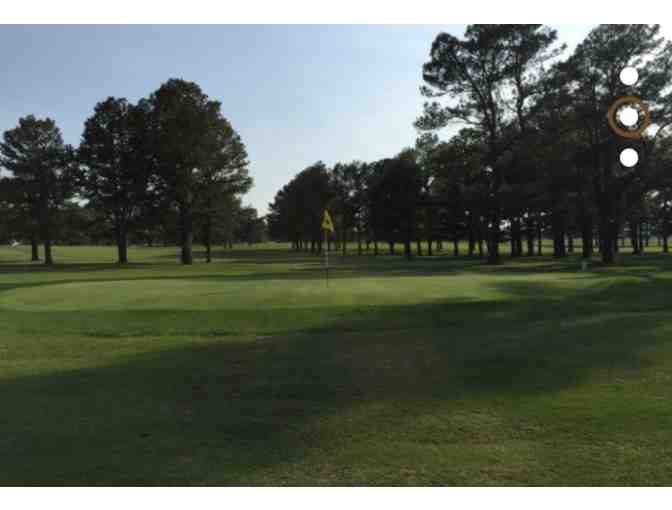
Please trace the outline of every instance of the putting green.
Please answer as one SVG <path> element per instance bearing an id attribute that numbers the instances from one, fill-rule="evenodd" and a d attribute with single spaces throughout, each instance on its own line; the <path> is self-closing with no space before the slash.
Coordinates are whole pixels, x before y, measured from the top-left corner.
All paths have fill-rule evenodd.
<path id="1" fill-rule="evenodd" d="M 452 299 L 469 300 L 504 298 L 504 294 L 494 289 L 485 292 L 480 278 L 461 276 L 445 276 L 438 278 L 412 277 L 395 280 L 379 278 L 353 278 L 332 280 L 328 289 L 322 279 L 291 280 L 283 279 L 261 281 L 255 279 L 213 278 L 155 279 L 140 279 L 69 282 L 19 287 L 0 293 L 0 309 L 26 311 L 152 310 L 191 310 L 277 308 L 316 306 L 410 304 L 443 299 L 449 291 Z"/>

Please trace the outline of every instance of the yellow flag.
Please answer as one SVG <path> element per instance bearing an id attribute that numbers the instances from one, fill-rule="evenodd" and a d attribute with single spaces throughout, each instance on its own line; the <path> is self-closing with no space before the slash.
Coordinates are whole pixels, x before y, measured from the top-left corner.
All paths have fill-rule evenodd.
<path id="1" fill-rule="evenodd" d="M 322 224 L 322 229 L 329 231 L 333 233 L 335 229 L 334 228 L 333 222 L 328 210 L 325 209 Z"/>

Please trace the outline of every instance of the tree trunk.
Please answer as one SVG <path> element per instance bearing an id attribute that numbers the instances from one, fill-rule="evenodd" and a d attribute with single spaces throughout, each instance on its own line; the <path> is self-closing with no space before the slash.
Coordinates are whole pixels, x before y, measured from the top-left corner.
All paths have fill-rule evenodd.
<path id="1" fill-rule="evenodd" d="M 609 169 L 604 169 L 603 182 L 604 190 L 599 199 L 600 221 L 600 226 L 599 231 L 601 256 L 603 264 L 612 264 L 615 260 L 615 256 L 613 248 L 616 228 L 614 209 L 615 201 L 611 187 L 611 175 Z"/>
<path id="2" fill-rule="evenodd" d="M 395 255 L 395 243 L 390 241 L 388 241 L 389 249 L 389 254 L 391 255 Z"/>
<path id="3" fill-rule="evenodd" d="M 421 240 L 418 239 L 416 242 L 417 255 L 420 256 L 422 256 L 423 255 L 422 250 L 422 245 Z"/>
<path id="4" fill-rule="evenodd" d="M 602 261 L 605 264 L 610 264 L 614 263 L 615 259 L 615 255 L 613 249 L 613 243 L 608 237 L 604 236 L 600 244 L 601 247 Z"/>
<path id="5" fill-rule="evenodd" d="M 638 224 L 635 222 L 630 222 L 629 228 L 630 232 L 630 238 L 632 250 L 632 253 L 636 255 L 640 253 L 639 245 L 639 241 Z"/>
<path id="6" fill-rule="evenodd" d="M 534 256 L 534 225 L 532 220 L 528 219 L 526 223 L 526 233 L 527 251 L 526 256 L 530 257 Z"/>
<path id="7" fill-rule="evenodd" d="M 206 263 L 211 263 L 211 255 L 212 233 L 212 228 L 211 219 L 209 215 L 205 217 L 204 233 L 203 231 L 204 237 L 204 243 L 206 251 Z"/>
<path id="8" fill-rule="evenodd" d="M 473 257 L 475 252 L 475 243 L 476 245 L 475 236 L 473 222 L 474 221 L 470 218 L 469 232 L 468 243 L 468 253 L 469 257 Z"/>
<path id="9" fill-rule="evenodd" d="M 53 261 L 51 245 L 51 223 L 49 207 L 49 196 L 50 190 L 46 179 L 46 175 L 43 171 L 40 175 L 40 183 L 39 216 L 38 214 L 40 232 L 44 247 L 44 264 L 49 266 L 53 265 Z"/>
<path id="10" fill-rule="evenodd" d="M 39 261 L 39 246 L 38 242 L 37 237 L 35 234 L 31 234 L 31 261 L 36 262 L 34 261 Z"/>
<path id="11" fill-rule="evenodd" d="M 459 256 L 459 240 L 458 238 L 454 238 L 453 241 L 453 254 L 455 257 Z"/>
<path id="12" fill-rule="evenodd" d="M 523 252 L 523 241 L 522 232 L 520 228 L 519 229 L 518 234 L 516 240 L 516 247 L 518 256 L 522 256 Z"/>
<path id="13" fill-rule="evenodd" d="M 45 265 L 53 265 L 53 262 L 51 240 L 47 237 L 44 241 L 44 248 L 45 262 L 44 260 Z"/>
<path id="14" fill-rule="evenodd" d="M 611 264 L 615 262 L 614 244 L 615 234 L 615 222 L 610 214 L 603 218 L 601 223 L 600 242 L 602 257 L 602 262 L 606 264 Z"/>
<path id="15" fill-rule="evenodd" d="M 44 264 L 49 266 L 53 265 L 51 232 L 48 205 L 45 200 L 42 204 L 41 217 L 41 229 L 44 248 L 44 258 L 45 256 Z"/>
<path id="16" fill-rule="evenodd" d="M 582 245 L 582 256 L 584 259 L 588 259 L 592 257 L 593 247 L 593 230 L 591 218 L 586 215 L 582 219 L 581 223 Z"/>
<path id="17" fill-rule="evenodd" d="M 127 236 L 123 233 L 119 232 L 117 241 L 118 257 L 118 263 L 123 265 L 128 264 L 127 243 Z"/>
<path id="18" fill-rule="evenodd" d="M 511 237 L 510 241 L 511 247 L 511 257 L 518 257 L 522 255 L 521 232 L 521 226 L 519 218 L 511 218 Z"/>
<path id="19" fill-rule="evenodd" d="M 494 212 L 492 219 L 492 223 L 489 230 L 487 264 L 498 264 L 500 261 L 499 253 L 500 233 L 501 235 L 499 212 Z"/>
<path id="20" fill-rule="evenodd" d="M 566 256 L 565 237 L 565 220 L 561 213 L 557 212 L 553 212 L 551 221 L 551 225 L 553 240 L 553 257 L 562 257 Z"/>
<path id="21" fill-rule="evenodd" d="M 187 207 L 180 207 L 181 231 L 181 263 L 185 265 L 189 265 L 193 264 L 193 224 L 192 211 Z"/>
<path id="22" fill-rule="evenodd" d="M 44 248 L 44 264 L 49 266 L 53 264 L 51 233 L 50 229 L 48 213 L 46 210 L 46 206 L 43 206 L 44 210 L 42 211 L 41 220 L 41 229 Z"/>
<path id="23" fill-rule="evenodd" d="M 116 230 L 118 258 L 117 263 L 124 265 L 128 263 L 127 246 L 127 229 L 121 218 L 118 215 L 116 222 Z"/>
<path id="24" fill-rule="evenodd" d="M 411 243 L 410 239 L 407 238 L 404 242 L 404 255 L 406 259 L 411 259 L 412 257 L 411 247 Z"/>

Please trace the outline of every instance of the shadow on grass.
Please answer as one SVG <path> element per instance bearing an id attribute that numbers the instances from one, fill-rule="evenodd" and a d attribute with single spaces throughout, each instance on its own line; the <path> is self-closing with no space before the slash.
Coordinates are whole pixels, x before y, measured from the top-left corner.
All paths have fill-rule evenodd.
<path id="1" fill-rule="evenodd" d="M 509 297 L 504 301 L 445 301 L 415 305 L 337 309 L 313 322 L 297 319 L 292 331 L 252 336 L 248 341 L 206 338 L 168 347 L 153 345 L 93 367 L 3 379 L 0 425 L 0 483 L 103 483 L 177 483 L 258 484 L 375 483 L 382 478 L 361 479 L 361 472 L 384 474 L 387 466 L 358 456 L 357 469 L 336 460 L 337 451 L 362 441 L 391 452 L 397 441 L 419 441 L 413 428 L 403 428 L 410 415 L 430 414 L 439 407 L 457 407 L 468 398 L 528 399 L 577 385 L 587 378 L 607 377 L 620 368 L 636 375 L 645 362 L 639 352 L 668 340 L 658 332 L 669 320 L 664 298 L 671 286 L 642 279 L 631 284 L 620 282 L 583 294 L 536 283 L 503 282 L 496 285 Z M 454 432 L 467 448 L 476 431 Z M 403 473 L 395 472 L 387 483 L 405 483 Z M 157 326 L 154 335 L 161 335 L 161 322 L 150 316 L 147 323 Z M 217 311 L 212 312 L 207 326 L 213 327 Z M 361 416 L 359 409 L 375 409 Z M 206 318 L 197 315 L 194 325 Z M 305 317 L 316 311 L 307 307 Z"/>
<path id="2" fill-rule="evenodd" d="M 416 275 L 465 271 L 479 271 L 498 274 L 532 274 L 552 272 L 577 272 L 581 265 L 581 258 L 575 255 L 559 259 L 548 256 L 511 258 L 504 256 L 500 265 L 490 266 L 481 258 L 462 255 L 457 257 L 444 253 L 432 256 L 415 257 L 409 261 L 399 255 L 391 256 L 384 253 L 377 257 L 368 252 L 361 256 L 351 253 L 344 257 L 332 251 L 330 259 L 337 278 L 339 269 L 345 274 L 367 275 L 386 274 L 412 274 Z M 213 250 L 213 265 L 204 264 L 205 251 L 194 250 L 195 267 L 208 268 L 241 265 L 248 266 L 256 271 L 262 266 L 290 264 L 294 267 L 287 274 L 297 274 L 323 269 L 324 260 L 321 255 L 293 251 L 288 249 L 251 248 L 228 250 Z M 87 262 L 67 263 L 58 262 L 53 266 L 46 266 L 40 263 L 26 263 L 14 261 L 0 261 L 0 274 L 23 273 L 77 273 L 109 270 L 159 268 L 169 269 L 180 266 L 175 254 L 157 254 L 149 261 L 133 262 L 133 253 L 131 253 L 131 263 L 124 266 L 114 263 Z M 615 267 L 635 267 L 648 264 L 659 270 L 672 269 L 672 257 L 661 253 L 653 253 L 638 256 L 621 255 Z M 595 258 L 591 263 L 591 272 L 606 269 Z M 279 273 L 262 270 L 261 275 Z"/>
<path id="3" fill-rule="evenodd" d="M 116 263 L 59 263 L 49 266 L 39 263 L 26 264 L 13 262 L 9 263 L 0 263 L 0 274 L 27 273 L 72 273 L 117 270 L 140 268 L 145 268 L 159 265 L 156 263 L 144 262 L 130 263 L 125 265 L 121 265 Z"/>

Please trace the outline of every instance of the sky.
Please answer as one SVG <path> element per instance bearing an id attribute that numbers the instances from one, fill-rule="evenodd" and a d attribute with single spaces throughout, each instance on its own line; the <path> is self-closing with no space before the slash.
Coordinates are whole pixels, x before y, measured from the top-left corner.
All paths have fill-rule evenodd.
<path id="1" fill-rule="evenodd" d="M 207 95 L 222 102 L 222 113 L 229 119 L 247 147 L 254 187 L 242 200 L 265 214 L 276 192 L 297 173 L 320 159 L 330 166 L 338 161 L 370 161 L 393 156 L 405 147 L 413 145 L 418 134 L 412 124 L 422 110 L 423 98 L 420 93 L 422 63 L 427 61 L 433 38 L 442 31 L 462 36 L 465 25 L 295 25 L 144 26 L 138 25 L 93 26 L 0 26 L 0 59 L 3 68 L 0 80 L 0 132 L 14 127 L 20 117 L 30 114 L 55 119 L 67 143 L 78 145 L 86 118 L 90 116 L 96 103 L 112 95 L 135 101 L 150 94 L 169 78 L 181 78 L 198 83 Z M 560 40 L 572 48 L 590 31 L 590 25 L 556 25 Z"/>

